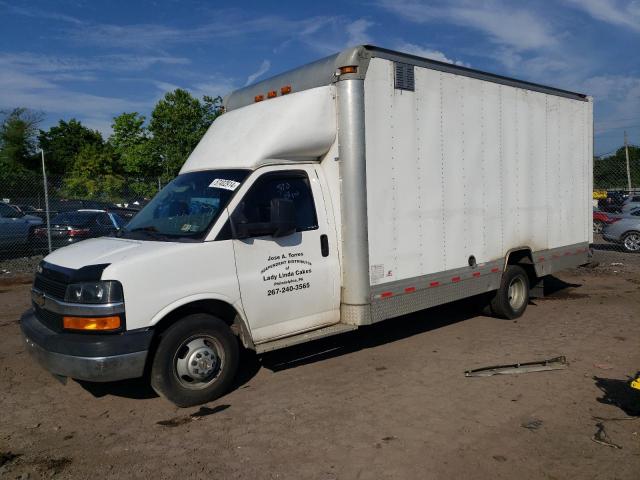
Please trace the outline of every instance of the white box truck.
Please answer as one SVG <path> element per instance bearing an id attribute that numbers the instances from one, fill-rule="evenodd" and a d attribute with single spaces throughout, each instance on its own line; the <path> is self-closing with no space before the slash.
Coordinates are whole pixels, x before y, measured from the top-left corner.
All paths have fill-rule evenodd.
<path id="1" fill-rule="evenodd" d="M 588 262 L 591 227 L 592 156 L 592 99 L 587 96 L 371 46 L 358 46 L 236 91 L 225 99 L 226 112 L 214 122 L 178 174 L 116 237 L 87 240 L 49 254 L 37 269 L 32 291 L 33 308 L 22 316 L 21 325 L 29 349 L 45 368 L 57 375 L 99 382 L 149 375 L 153 389 L 181 407 L 209 401 L 224 393 L 235 375 L 241 346 L 260 353 L 339 333 L 462 298 L 484 294 L 494 315 L 509 318 L 521 316 L 528 303 L 530 288 L 546 275 Z"/>

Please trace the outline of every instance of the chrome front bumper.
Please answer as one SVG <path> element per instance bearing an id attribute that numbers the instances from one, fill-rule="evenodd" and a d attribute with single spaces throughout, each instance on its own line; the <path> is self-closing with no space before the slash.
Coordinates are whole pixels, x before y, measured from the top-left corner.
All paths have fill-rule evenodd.
<path id="1" fill-rule="evenodd" d="M 106 382 L 139 377 L 143 375 L 147 355 L 147 351 L 104 357 L 81 357 L 46 351 L 30 339 L 25 337 L 29 353 L 37 360 L 40 365 L 53 374 L 60 376 L 69 377 L 80 380 L 99 382 Z"/>
<path id="2" fill-rule="evenodd" d="M 133 332 L 115 335 L 60 333 L 51 330 L 41 323 L 31 310 L 22 315 L 20 323 L 28 352 L 47 370 L 55 375 L 96 382 L 106 382 L 141 377 L 144 372 L 148 351 L 152 336 L 152 331 Z"/>

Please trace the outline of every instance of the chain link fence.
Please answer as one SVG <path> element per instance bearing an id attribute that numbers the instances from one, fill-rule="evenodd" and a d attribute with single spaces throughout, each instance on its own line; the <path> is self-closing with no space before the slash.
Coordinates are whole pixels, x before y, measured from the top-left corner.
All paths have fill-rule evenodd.
<path id="1" fill-rule="evenodd" d="M 603 252 L 610 251 L 615 251 L 629 254 L 640 253 L 640 166 L 637 161 L 627 161 L 624 157 L 616 156 L 594 159 L 593 223 L 594 239 L 592 247 Z"/>
<path id="2" fill-rule="evenodd" d="M 120 228 L 156 194 L 162 184 L 159 178 L 136 178 L 113 175 L 93 178 L 66 176 L 49 176 L 45 182 L 42 175 L 33 174 L 9 185 L 0 185 L 0 275 L 14 270 L 32 272 L 40 258 L 47 253 L 63 246 L 89 238 L 113 234 Z M 594 235 L 593 248 L 602 252 L 613 251 L 627 254 L 640 253 L 640 185 L 633 185 L 633 179 L 640 179 L 640 166 L 632 163 L 628 169 L 626 163 L 618 157 L 594 159 L 593 223 Z"/>
<path id="3" fill-rule="evenodd" d="M 36 264 L 43 256 L 56 249 L 85 239 L 114 234 L 121 228 L 157 193 L 162 184 L 159 178 L 134 178 L 111 175 L 91 178 L 48 176 L 46 183 L 42 175 L 30 175 L 19 182 L 8 185 L 0 185 L 0 274 L 34 271 Z"/>

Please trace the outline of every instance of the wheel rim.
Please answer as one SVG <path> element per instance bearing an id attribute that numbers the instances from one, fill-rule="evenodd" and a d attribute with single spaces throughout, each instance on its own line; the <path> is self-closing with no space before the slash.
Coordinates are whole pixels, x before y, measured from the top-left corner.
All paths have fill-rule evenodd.
<path id="1" fill-rule="evenodd" d="M 626 236 L 624 240 L 624 245 L 626 249 L 630 251 L 635 252 L 640 250 L 640 234 L 634 233 Z"/>
<path id="2" fill-rule="evenodd" d="M 603 229 L 603 224 L 600 222 L 594 222 L 593 227 L 593 232 L 596 233 L 601 233 Z"/>
<path id="3" fill-rule="evenodd" d="M 508 297 L 509 303 L 511 307 L 515 312 L 521 309 L 525 302 L 526 296 L 526 287 L 525 280 L 519 276 L 512 279 L 509 285 L 508 290 Z"/>
<path id="4" fill-rule="evenodd" d="M 219 376 L 224 366 L 224 351 L 221 345 L 217 339 L 211 336 L 205 335 L 197 335 L 189 338 L 183 342 L 177 350 L 173 360 L 174 370 L 176 377 L 182 386 L 189 389 L 197 390 L 205 388 L 215 382 Z"/>

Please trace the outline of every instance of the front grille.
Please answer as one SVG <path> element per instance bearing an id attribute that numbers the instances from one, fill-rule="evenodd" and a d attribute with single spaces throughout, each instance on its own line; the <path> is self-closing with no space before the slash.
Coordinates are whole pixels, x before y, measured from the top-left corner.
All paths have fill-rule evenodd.
<path id="1" fill-rule="evenodd" d="M 36 274 L 34 282 L 34 287 L 42 292 L 48 296 L 61 300 L 64 300 L 67 286 L 67 284 L 50 278 L 45 277 L 41 274 Z"/>
<path id="2" fill-rule="evenodd" d="M 56 313 L 43 309 L 38 306 L 34 304 L 34 311 L 37 318 L 46 326 L 51 329 L 55 331 L 62 331 L 62 316 Z"/>

